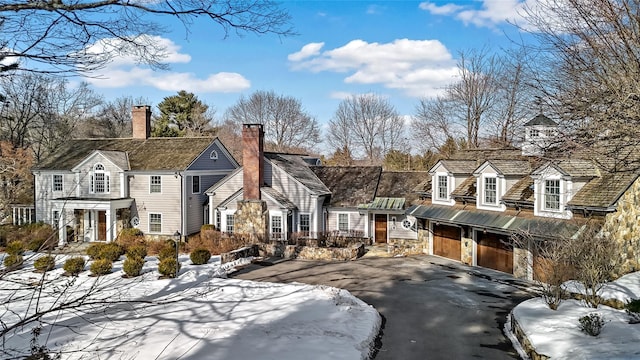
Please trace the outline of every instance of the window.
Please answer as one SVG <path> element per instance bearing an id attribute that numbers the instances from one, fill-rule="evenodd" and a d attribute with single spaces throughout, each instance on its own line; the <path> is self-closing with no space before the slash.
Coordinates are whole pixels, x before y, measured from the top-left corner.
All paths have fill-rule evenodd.
<path id="1" fill-rule="evenodd" d="M 199 194 L 200 192 L 200 176 L 193 176 L 192 179 L 192 193 L 195 194 Z"/>
<path id="2" fill-rule="evenodd" d="M 220 210 L 216 209 L 215 212 L 215 225 L 217 230 L 220 230 L 221 226 L 221 214 Z"/>
<path id="3" fill-rule="evenodd" d="M 538 129 L 530 129 L 530 137 L 535 138 L 533 137 L 538 137 L 540 134 Z"/>
<path id="4" fill-rule="evenodd" d="M 271 217 L 271 232 L 272 238 L 274 238 L 278 239 L 282 238 L 282 216 L 278 215 L 274 215 L 272 216 Z"/>
<path id="5" fill-rule="evenodd" d="M 161 233 L 162 231 L 162 215 L 157 213 L 150 213 L 149 216 L 149 232 L 156 233 Z"/>
<path id="6" fill-rule="evenodd" d="M 560 210 L 560 180 L 545 180 L 544 201 L 544 210 Z"/>
<path id="7" fill-rule="evenodd" d="M 161 193 L 162 188 L 161 177 L 162 176 L 150 176 L 150 193 Z"/>
<path id="8" fill-rule="evenodd" d="M 308 214 L 300 214 L 299 217 L 299 229 L 303 234 L 308 236 L 310 231 L 310 215 Z"/>
<path id="9" fill-rule="evenodd" d="M 53 176 L 53 191 L 55 192 L 59 192 L 63 191 L 63 176 L 58 174 L 54 175 Z"/>
<path id="10" fill-rule="evenodd" d="M 53 210 L 52 215 L 52 224 L 54 228 L 58 228 L 59 224 L 59 211 L 57 210 Z"/>
<path id="11" fill-rule="evenodd" d="M 437 177 L 437 187 L 438 185 L 437 193 L 438 199 L 446 200 L 448 197 L 448 180 L 447 176 L 441 175 Z"/>
<path id="12" fill-rule="evenodd" d="M 226 232 L 230 234 L 232 234 L 234 230 L 234 215 L 232 214 L 227 214 L 226 217 Z"/>
<path id="13" fill-rule="evenodd" d="M 484 179 L 484 202 L 488 204 L 496 204 L 497 198 L 497 189 L 496 178 L 494 177 L 487 177 L 485 178 Z"/>
<path id="14" fill-rule="evenodd" d="M 91 191 L 94 193 L 110 193 L 110 183 L 109 174 L 105 170 L 104 166 L 101 164 L 96 164 L 94 167 L 92 176 L 91 177 Z"/>
<path id="15" fill-rule="evenodd" d="M 218 158 L 218 154 L 216 150 L 212 150 L 209 156 L 211 160 L 217 160 Z"/>
<path id="16" fill-rule="evenodd" d="M 349 229 L 349 215 L 346 213 L 342 213 L 338 214 L 338 230 L 341 231 L 348 231 Z"/>

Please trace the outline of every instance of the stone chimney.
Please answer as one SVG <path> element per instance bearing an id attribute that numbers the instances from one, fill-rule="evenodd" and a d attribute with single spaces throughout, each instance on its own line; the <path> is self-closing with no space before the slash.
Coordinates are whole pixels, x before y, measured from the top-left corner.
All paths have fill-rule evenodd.
<path id="1" fill-rule="evenodd" d="M 138 139 L 147 139 L 150 137 L 151 127 L 151 110 L 150 106 L 146 105 L 136 105 L 132 107 L 132 128 L 133 138 Z"/>
<path id="2" fill-rule="evenodd" d="M 263 126 L 260 124 L 243 124 L 242 135 L 243 163 L 243 200 L 261 200 L 260 189 L 264 182 L 263 176 L 264 162 L 263 140 L 264 136 Z"/>

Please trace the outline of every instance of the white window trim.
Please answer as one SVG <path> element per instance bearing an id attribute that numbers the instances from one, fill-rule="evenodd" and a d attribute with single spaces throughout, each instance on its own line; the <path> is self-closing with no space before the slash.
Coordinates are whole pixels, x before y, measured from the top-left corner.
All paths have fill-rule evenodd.
<path id="1" fill-rule="evenodd" d="M 302 216 L 308 216 L 308 230 L 306 230 L 306 231 L 310 233 L 311 231 L 311 214 L 309 213 L 299 213 L 298 216 L 298 231 L 301 232 L 305 231 L 304 229 L 303 231 L 301 227 L 302 223 L 301 220 Z"/>
<path id="2" fill-rule="evenodd" d="M 348 231 L 351 229 L 350 218 L 349 213 L 345 212 L 340 212 L 336 214 L 336 229 L 339 231 Z M 340 229 L 340 217 L 341 215 L 345 215 L 347 218 L 347 228 L 346 230 Z"/>
<path id="3" fill-rule="evenodd" d="M 562 211 L 562 179 L 544 179 L 542 182 L 542 197 L 541 206 L 543 211 L 548 212 L 558 212 Z M 558 200 L 558 208 L 549 208 L 545 205 L 547 205 L 547 183 L 552 181 L 557 182 L 558 184 L 558 194 L 554 194 L 552 195 L 557 196 Z"/>
<path id="4" fill-rule="evenodd" d="M 162 194 L 162 176 L 160 175 L 149 175 L 149 194 Z M 152 192 L 152 185 L 159 185 L 160 187 L 160 191 L 158 192 Z M 153 177 L 157 177 L 160 179 L 160 183 L 158 184 L 152 184 L 152 179 Z"/>
<path id="5" fill-rule="evenodd" d="M 282 212 L 270 212 L 269 217 L 269 234 L 273 236 L 274 232 L 273 231 L 273 221 L 274 217 L 279 217 L 280 219 L 280 238 L 278 239 L 283 239 L 285 238 L 284 221 L 284 217 Z"/>
<path id="6" fill-rule="evenodd" d="M 551 176 L 542 177 L 534 181 L 534 190 L 535 194 L 534 211 L 535 216 L 549 217 L 567 219 L 572 219 L 572 212 L 566 209 L 566 205 L 570 198 L 569 194 L 571 194 L 573 187 L 572 181 L 565 178 L 559 175 L 553 175 Z M 547 180 L 559 180 L 560 193 L 559 200 L 559 209 L 555 210 L 553 209 L 545 209 L 545 185 Z"/>
<path id="7" fill-rule="evenodd" d="M 230 233 L 227 228 L 228 224 L 227 223 L 227 217 L 229 216 L 233 216 L 235 215 L 235 211 L 222 211 L 221 214 L 221 222 L 223 223 L 220 229 L 222 232 L 234 234 L 236 229 L 235 218 L 234 219 L 233 229 Z"/>
<path id="8" fill-rule="evenodd" d="M 502 197 L 506 191 L 506 178 L 495 173 L 487 173 L 479 175 L 476 185 L 476 206 L 478 209 L 495 211 L 506 211 L 506 206 L 501 201 Z M 486 179 L 491 178 L 495 179 L 496 186 L 495 203 L 490 203 L 486 202 Z"/>
<path id="9" fill-rule="evenodd" d="M 64 190 L 64 176 L 61 174 L 53 174 L 52 177 L 52 191 L 55 192 L 63 192 Z M 60 179 L 61 190 L 56 190 L 55 183 L 56 185 L 56 177 L 59 177 Z"/>
<path id="10" fill-rule="evenodd" d="M 212 150 L 209 155 L 209 158 L 212 160 L 217 160 L 219 157 L 218 152 L 216 150 Z"/>
<path id="11" fill-rule="evenodd" d="M 436 204 L 449 205 L 454 205 L 455 201 L 451 197 L 451 193 L 455 187 L 455 178 L 446 172 L 436 172 L 432 177 L 432 203 Z M 439 198 L 439 192 L 440 188 L 439 179 L 441 177 L 446 177 L 447 181 L 447 185 L 446 198 Z"/>
<path id="12" fill-rule="evenodd" d="M 201 192 L 201 178 L 199 175 L 195 175 L 193 176 L 192 177 L 192 194 L 200 194 Z M 194 179 L 197 178 L 198 178 L 198 188 L 197 192 L 194 192 Z"/>
<path id="13" fill-rule="evenodd" d="M 51 212 L 51 224 L 54 228 L 58 228 L 59 226 L 60 214 L 61 214 L 60 210 L 56 209 L 52 209 Z M 56 213 L 58 214 L 57 219 L 56 218 Z"/>
<path id="14" fill-rule="evenodd" d="M 110 194 L 111 187 L 110 184 L 110 172 L 106 170 L 106 167 L 101 163 L 97 163 L 92 166 L 90 181 L 90 194 Z M 101 192 L 96 192 L 96 174 L 99 173 L 104 174 L 104 187 L 105 191 Z M 96 167 L 100 164 L 102 166 L 103 170 L 96 171 Z"/>
<path id="15" fill-rule="evenodd" d="M 163 220 L 164 218 L 162 213 L 155 212 L 151 212 L 149 213 L 148 214 L 148 232 L 151 234 L 161 234 L 162 232 L 163 224 Z M 151 228 L 151 215 L 160 215 L 160 231 L 152 231 Z"/>

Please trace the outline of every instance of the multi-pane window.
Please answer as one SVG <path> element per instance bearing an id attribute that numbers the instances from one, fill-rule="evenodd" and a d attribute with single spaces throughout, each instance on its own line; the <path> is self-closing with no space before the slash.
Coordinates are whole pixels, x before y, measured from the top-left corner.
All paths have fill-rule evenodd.
<path id="1" fill-rule="evenodd" d="M 497 196 L 497 185 L 496 180 L 498 180 L 494 177 L 488 177 L 483 180 L 485 180 L 484 187 L 484 202 L 487 204 L 496 204 Z"/>
<path id="2" fill-rule="evenodd" d="M 547 210 L 560 210 L 560 180 L 545 180 L 544 203 L 544 208 Z"/>
<path id="3" fill-rule="evenodd" d="M 308 214 L 300 214 L 299 221 L 300 230 L 304 235 L 308 235 L 310 231 L 310 215 Z"/>
<path id="4" fill-rule="evenodd" d="M 272 216 L 271 217 L 271 232 L 272 238 L 282 238 L 282 216 L 276 215 Z"/>
<path id="5" fill-rule="evenodd" d="M 226 217 L 226 232 L 231 234 L 234 230 L 234 215 L 232 214 L 227 214 Z"/>
<path id="6" fill-rule="evenodd" d="M 58 228 L 59 224 L 59 214 L 60 214 L 58 210 L 53 210 L 52 215 L 52 224 L 54 228 Z"/>
<path id="7" fill-rule="evenodd" d="M 216 229 L 220 230 L 221 224 L 221 214 L 220 210 L 216 209 L 215 210 L 215 223 Z"/>
<path id="8" fill-rule="evenodd" d="M 59 174 L 55 174 L 54 176 L 53 174 L 53 191 L 58 192 L 64 191 L 63 190 L 63 176 Z"/>
<path id="9" fill-rule="evenodd" d="M 338 230 L 341 231 L 348 231 L 349 229 L 349 215 L 346 213 L 342 213 L 338 214 Z"/>
<path id="10" fill-rule="evenodd" d="M 162 187 L 161 176 L 150 176 L 150 193 L 161 193 Z"/>
<path id="11" fill-rule="evenodd" d="M 94 167 L 92 176 L 91 177 L 91 189 L 93 193 L 109 193 L 110 189 L 109 178 L 109 174 L 105 172 L 105 167 L 101 164 L 96 164 Z"/>
<path id="12" fill-rule="evenodd" d="M 437 183 L 438 187 L 437 191 L 438 199 L 442 199 L 444 200 L 448 198 L 448 180 L 447 176 L 439 175 L 437 178 Z"/>
<path id="13" fill-rule="evenodd" d="M 200 176 L 193 176 L 192 179 L 192 192 L 193 194 L 197 194 L 200 193 Z"/>
<path id="14" fill-rule="evenodd" d="M 149 216 L 149 232 L 156 233 L 161 233 L 162 231 L 162 215 L 157 213 L 150 213 Z"/>
<path id="15" fill-rule="evenodd" d="M 540 133 L 538 129 L 530 129 L 530 137 L 539 137 L 540 135 Z"/>

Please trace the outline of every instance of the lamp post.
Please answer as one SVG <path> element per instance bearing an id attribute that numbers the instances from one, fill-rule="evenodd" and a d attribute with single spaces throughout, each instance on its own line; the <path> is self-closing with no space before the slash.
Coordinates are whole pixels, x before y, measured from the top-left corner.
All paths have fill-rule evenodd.
<path id="1" fill-rule="evenodd" d="M 175 271 L 174 278 L 177 278 L 179 270 L 180 269 L 178 257 L 179 253 L 179 245 L 181 237 L 181 233 L 178 231 L 176 231 L 173 236 L 174 237 L 175 247 L 175 255 L 176 265 Z"/>

